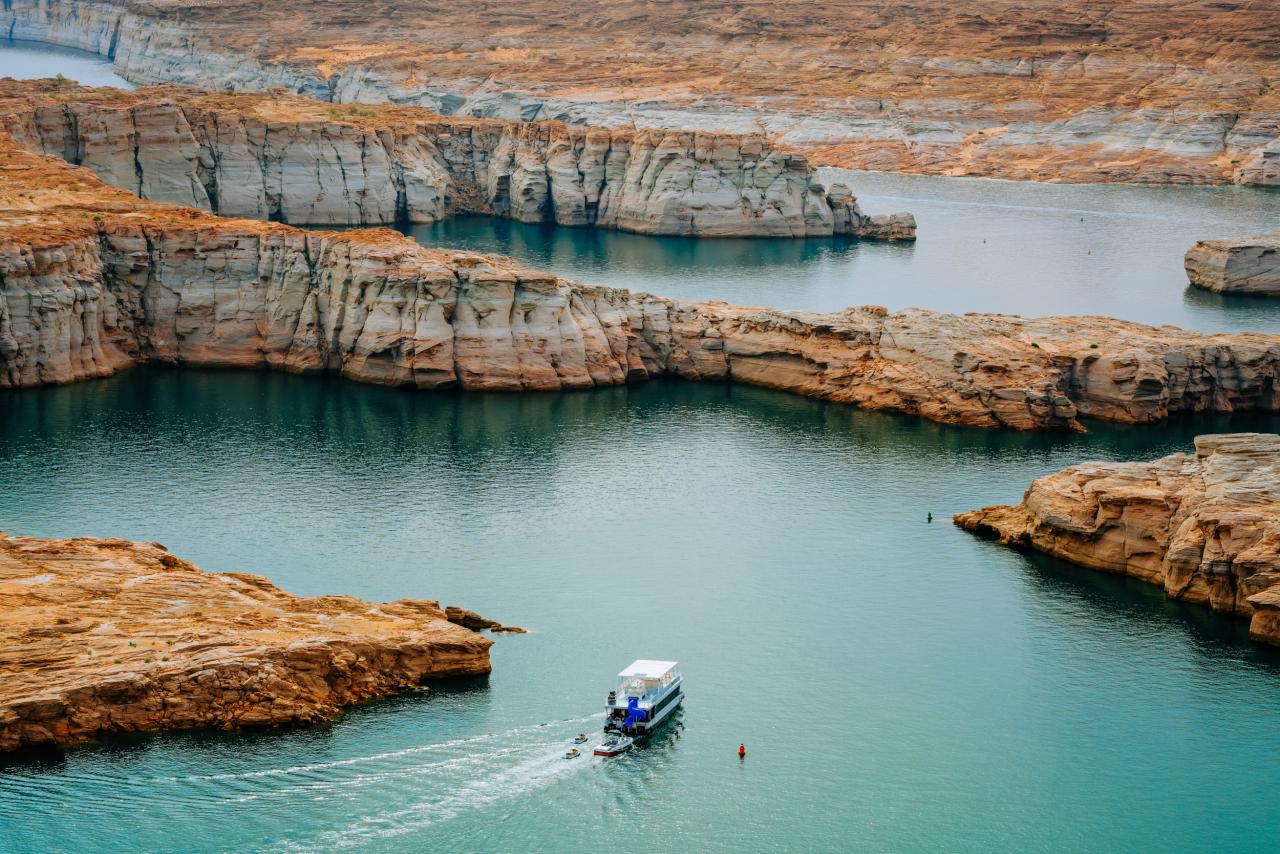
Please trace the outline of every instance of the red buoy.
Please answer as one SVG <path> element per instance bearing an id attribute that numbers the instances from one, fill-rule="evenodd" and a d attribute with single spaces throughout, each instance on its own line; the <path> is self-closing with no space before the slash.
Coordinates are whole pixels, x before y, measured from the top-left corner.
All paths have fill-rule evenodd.
<path id="1" fill-rule="evenodd" d="M 740 758 L 745 758 L 746 752 L 745 748 L 745 744 L 740 744 L 739 751 L 738 749 L 738 754 Z"/>

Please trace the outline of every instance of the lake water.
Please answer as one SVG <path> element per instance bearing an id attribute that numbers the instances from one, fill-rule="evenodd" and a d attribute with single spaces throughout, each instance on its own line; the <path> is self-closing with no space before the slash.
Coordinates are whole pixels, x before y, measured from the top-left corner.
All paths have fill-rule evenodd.
<path id="1" fill-rule="evenodd" d="M 141 369 L 102 381 L 0 395 L 0 530 L 44 536 L 107 535 L 159 541 L 209 570 L 258 571 L 295 593 L 443 598 L 533 632 L 496 640 L 493 676 L 357 708 L 327 727 L 269 734 L 181 734 L 120 738 L 62 753 L 0 758 L 0 851 L 598 851 L 607 846 L 623 851 L 1273 851 L 1280 830 L 1280 653 L 1248 643 L 1245 624 L 1164 599 L 1161 590 L 981 542 L 949 525 L 951 513 L 1018 498 L 1032 478 L 1084 459 L 1146 459 L 1183 449 L 1202 431 L 1280 428 L 1277 417 L 1189 418 L 1151 427 L 1093 425 L 1089 435 L 1031 435 L 950 427 L 751 388 L 667 382 L 565 394 L 413 394 L 328 379 Z M 503 252 L 566 275 L 681 297 L 826 309 L 865 302 L 1044 313 L 1088 311 L 1216 329 L 1277 328 L 1272 304 L 1211 298 L 1186 291 L 1179 258 L 1193 237 L 1254 230 L 1276 213 L 1277 195 L 1231 189 L 1070 187 L 865 175 L 855 185 L 869 210 L 914 209 L 923 227 L 916 247 L 830 241 L 682 241 L 461 219 L 414 231 L 418 238 Z M 688 708 L 651 746 L 610 762 L 560 759 L 567 738 L 600 727 L 598 712 L 615 673 L 635 657 L 680 658 L 687 678 Z"/>
<path id="2" fill-rule="evenodd" d="M 492 678 L 362 707 L 324 728 L 268 735 L 181 735 L 120 739 L 55 756 L 9 759 L 0 766 L 0 845 L 7 852 L 62 850 L 133 851 L 192 850 L 546 851 L 651 850 L 1272 850 L 1280 825 L 1280 654 L 1248 644 L 1244 624 L 1165 600 L 1156 588 L 1008 551 L 951 527 L 951 513 L 1018 497 L 1032 477 L 1083 459 L 1145 458 L 1188 447 L 1193 434 L 1227 427 L 1275 429 L 1276 419 L 1198 419 L 1150 428 L 1096 428 L 1088 435 L 1039 436 L 955 428 L 749 388 L 664 382 L 586 393 L 513 395 L 413 394 L 348 383 L 277 375 L 139 370 L 107 380 L 0 397 L 0 526 L 34 535 L 115 535 L 162 542 L 208 569 L 260 571 L 294 593 L 440 597 L 533 631 L 496 641 Z M 598 709 L 617 669 L 639 656 L 682 659 L 689 695 L 683 719 L 648 748 L 612 762 L 560 759 L 567 737 L 599 728 Z"/>
<path id="3" fill-rule="evenodd" d="M 134 89 L 134 85 L 115 73 L 113 63 L 104 57 L 85 51 L 28 41 L 0 39 L 0 77 L 6 76 L 21 80 L 55 77 L 60 74 L 68 79 L 89 86 L 109 86 Z"/>
<path id="4" fill-rule="evenodd" d="M 1199 239 L 1252 234 L 1280 227 L 1280 191 L 1235 187 L 1146 187 L 1111 185 L 1062 185 L 825 170 L 822 175 L 849 183 L 867 212 L 913 211 L 920 227 L 916 244 L 863 242 L 846 239 L 777 240 L 656 238 L 613 232 L 526 225 L 484 217 L 462 217 L 407 230 L 420 241 L 511 255 L 529 266 L 592 282 L 687 299 L 720 299 L 737 304 L 824 311 L 868 303 L 894 308 L 921 307 L 953 312 L 984 311 L 1030 315 L 1100 314 L 1153 324 L 1170 323 L 1209 332 L 1251 330 L 1280 332 L 1280 299 L 1217 295 L 1188 285 L 1182 256 Z"/>

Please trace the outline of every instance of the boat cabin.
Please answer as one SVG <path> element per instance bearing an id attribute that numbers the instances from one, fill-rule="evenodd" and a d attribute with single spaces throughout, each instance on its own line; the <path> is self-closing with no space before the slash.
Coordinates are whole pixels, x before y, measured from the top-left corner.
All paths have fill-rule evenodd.
<path id="1" fill-rule="evenodd" d="M 628 734 L 645 734 L 659 723 L 680 704 L 682 697 L 681 684 L 682 680 L 677 661 L 637 660 L 618 674 L 617 688 L 609 694 L 606 704 L 606 727 Z"/>

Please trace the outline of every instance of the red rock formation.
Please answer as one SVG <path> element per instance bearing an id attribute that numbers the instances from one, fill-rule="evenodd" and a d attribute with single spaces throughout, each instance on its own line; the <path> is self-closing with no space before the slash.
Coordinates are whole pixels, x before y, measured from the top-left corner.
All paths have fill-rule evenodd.
<path id="1" fill-rule="evenodd" d="M 689 303 L 614 289 L 581 285 L 474 254 L 429 250 L 393 231 L 305 232 L 278 224 L 218 218 L 195 210 L 140 201 L 59 160 L 0 145 L 0 388 L 67 382 L 109 374 L 139 362 L 335 373 L 361 381 L 410 387 L 524 390 L 587 388 L 661 376 L 745 382 L 869 408 L 901 411 L 951 423 L 1022 429 L 1082 429 L 1078 415 L 1128 422 L 1149 422 L 1179 411 L 1275 410 L 1280 407 L 1280 335 L 1209 335 L 1093 317 L 1027 319 L 998 315 L 952 315 L 915 309 L 891 314 L 875 306 L 824 314 Z"/>
<path id="2" fill-rule="evenodd" d="M 50 540 L 0 535 L 0 751 L 43 745 L 68 745 L 115 733 L 198 728 L 236 728 L 308 724 L 327 719 L 355 702 L 419 688 L 429 680 L 489 673 L 489 640 L 450 622 L 437 602 L 412 600 L 375 604 L 344 596 L 301 598 L 285 593 L 260 576 L 232 573 L 206 573 L 155 544 L 90 539 Z"/>
<path id="3" fill-rule="evenodd" d="M 915 240 L 915 220 L 910 214 L 867 216 L 845 184 L 821 185 L 804 155 L 777 151 L 760 134 L 582 129 L 555 123 L 443 118 L 421 107 L 336 108 L 312 99 L 285 95 L 227 95 L 164 87 L 129 91 L 86 88 L 51 80 L 0 83 L 0 123 L 21 146 L 90 168 L 105 181 L 147 199 L 195 206 L 215 213 L 299 224 L 360 225 L 436 221 L 455 213 L 487 214 L 529 223 L 547 222 L 648 234 L 712 237 L 818 237 L 836 234 L 887 240 Z"/>
<path id="4" fill-rule="evenodd" d="M 130 80 L 261 90 L 275 85 L 334 101 L 416 103 L 447 113 L 520 119 L 562 118 L 581 125 L 666 127 L 687 130 L 765 130 L 779 143 L 804 150 L 818 162 L 851 167 L 1043 180 L 1280 183 L 1280 5 L 1274 0 L 1217 3 L 1192 0 L 989 0 L 980 4 L 933 0 L 873 4 L 862 0 L 662 0 L 655 2 L 528 0 L 517 9 L 457 0 L 418 4 L 374 0 L 8 0 L 2 18 L 11 37 L 45 39 L 107 54 Z"/>
<path id="5" fill-rule="evenodd" d="M 1222 293 L 1238 293 L 1280 297 L 1280 231 L 1256 236 L 1200 241 L 1186 253 L 1185 268 L 1191 285 Z"/>
<path id="6" fill-rule="evenodd" d="M 1091 568 L 1132 576 L 1164 587 L 1168 597 L 1208 605 L 1215 611 L 1251 618 L 1250 633 L 1255 640 L 1280 646 L 1280 436 L 1273 434 L 1232 434 L 1197 436 L 1194 455 L 1176 454 L 1148 463 L 1085 463 L 1034 481 L 1018 506 L 998 505 L 955 516 L 956 525 L 1010 545 L 1039 551 Z"/>

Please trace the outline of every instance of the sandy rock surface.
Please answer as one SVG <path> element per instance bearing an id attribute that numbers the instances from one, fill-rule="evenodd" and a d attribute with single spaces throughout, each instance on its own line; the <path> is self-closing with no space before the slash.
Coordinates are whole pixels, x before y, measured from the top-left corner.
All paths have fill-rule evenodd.
<path id="1" fill-rule="evenodd" d="M 236 728 L 308 724 L 327 719 L 355 702 L 418 688 L 431 680 L 489 673 L 489 640 L 449 621 L 437 601 L 411 600 L 375 604 L 344 596 L 296 597 L 281 590 L 263 577 L 238 573 L 205 573 L 156 544 L 92 539 L 51 540 L 0 535 L 0 751 L 44 745 L 67 745 L 115 733 L 198 728 Z"/>
<path id="2" fill-rule="evenodd" d="M 581 126 L 765 133 L 777 144 L 804 151 L 822 165 L 1041 180 L 1280 185 L 1280 6 L 1273 0 L 1208 4 L 1197 0 L 993 0 L 980 4 L 925 0 L 886 4 L 852 0 L 663 0 L 659 2 L 528 0 L 516 10 L 460 0 L 415 4 L 375 0 L 9 0 L 0 17 L 10 38 L 45 40 L 99 52 L 131 81 L 262 91 L 277 86 L 329 101 L 416 104 L 447 114 L 523 120 L 558 119 Z"/>
<path id="3" fill-rule="evenodd" d="M 1280 231 L 1256 236 L 1200 241 L 1186 253 L 1185 266 L 1191 285 L 1221 293 L 1238 293 L 1280 297 Z"/>
<path id="4" fill-rule="evenodd" d="M 215 213 L 298 224 L 351 225 L 434 222 L 455 213 L 487 214 L 529 223 L 551 222 L 648 234 L 711 237 L 816 237 L 843 234 L 886 240 L 914 240 L 916 223 L 910 213 L 868 217 L 845 185 L 822 186 L 804 155 L 776 150 L 762 134 L 568 128 L 562 123 L 443 118 L 422 107 L 337 107 L 298 95 L 217 95 L 165 86 L 132 91 L 82 88 L 58 81 L 28 82 L 0 82 L 0 124 L 20 145 L 91 169 L 106 182 L 147 199 L 188 205 Z"/>
<path id="5" fill-rule="evenodd" d="M 57 158 L 0 144 L 0 388 L 19 388 L 105 376 L 137 364 L 274 369 L 300 373 L 334 373 L 359 381 L 423 389 L 554 390 L 610 385 L 662 376 L 751 383 L 868 408 L 900 411 L 950 423 L 1021 429 L 1082 429 L 1080 417 L 1147 423 L 1180 411 L 1275 411 L 1280 405 L 1280 336 L 1255 334 L 1206 335 L 1166 326 L 1157 328 L 1099 317 L 1025 319 L 1006 315 L 955 315 L 916 309 L 893 313 L 872 305 L 828 314 L 674 301 L 644 293 L 591 286 L 519 268 L 507 259 L 426 248 L 392 230 L 304 231 L 274 223 L 217 217 L 197 210 L 142 201 Z"/>
<path id="6" fill-rule="evenodd" d="M 1034 549 L 1087 567 L 1136 577 L 1163 587 L 1169 597 L 1207 605 L 1216 611 L 1251 618 L 1250 634 L 1256 640 L 1280 646 L 1280 435 L 1246 433 L 1199 436 L 1192 454 L 1176 454 L 1147 463 L 1085 463 L 1033 481 L 1020 504 L 993 506 L 955 516 L 959 526 L 1017 547 Z"/>

